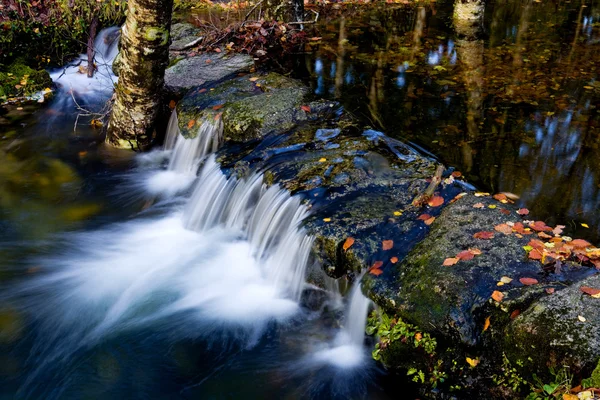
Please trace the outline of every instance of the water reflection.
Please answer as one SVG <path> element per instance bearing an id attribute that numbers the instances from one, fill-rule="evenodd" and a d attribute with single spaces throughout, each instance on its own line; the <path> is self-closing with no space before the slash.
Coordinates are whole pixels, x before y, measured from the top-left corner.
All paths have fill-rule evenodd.
<path id="1" fill-rule="evenodd" d="M 597 66 L 600 62 L 600 6 L 579 1 L 557 4 L 543 4 L 528 0 L 501 0 L 490 5 L 477 2 L 445 2 L 422 6 L 400 6 L 356 11 L 342 19 L 334 15 L 322 20 L 317 33 L 324 38 L 322 43 L 309 48 L 311 83 L 316 94 L 338 99 L 350 111 L 370 125 L 398 138 L 411 141 L 439 156 L 444 162 L 461 170 L 473 184 L 488 191 L 510 191 L 520 196 L 520 205 L 530 208 L 534 217 L 551 222 L 569 223 L 575 234 L 594 240 L 600 239 L 599 187 L 600 85 Z M 581 223 L 587 223 L 592 229 L 582 228 Z"/>

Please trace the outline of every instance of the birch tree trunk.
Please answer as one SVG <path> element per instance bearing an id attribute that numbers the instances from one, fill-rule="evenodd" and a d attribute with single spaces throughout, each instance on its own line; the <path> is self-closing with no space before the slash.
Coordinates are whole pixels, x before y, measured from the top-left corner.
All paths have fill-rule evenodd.
<path id="1" fill-rule="evenodd" d="M 169 60 L 168 56 L 169 38 L 173 0 L 129 0 L 126 21 L 122 29 L 119 59 L 119 80 L 115 91 L 116 97 L 108 126 L 106 142 L 116 147 L 140 151 L 149 147 L 155 135 L 155 121 L 161 102 L 161 94 L 164 82 L 164 72 Z"/>

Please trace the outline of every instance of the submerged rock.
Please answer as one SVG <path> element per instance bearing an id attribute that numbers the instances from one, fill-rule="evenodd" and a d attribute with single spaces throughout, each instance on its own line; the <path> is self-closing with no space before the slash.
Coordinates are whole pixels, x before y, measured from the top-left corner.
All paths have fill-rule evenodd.
<path id="1" fill-rule="evenodd" d="M 204 53 L 177 61 L 174 65 L 170 66 L 165 72 L 165 88 L 171 94 L 177 96 L 181 96 L 193 87 L 221 80 L 231 75 L 249 71 L 254 65 L 254 61 L 251 56 L 244 54 L 239 54 L 227 55 L 222 53 L 206 54 Z"/>

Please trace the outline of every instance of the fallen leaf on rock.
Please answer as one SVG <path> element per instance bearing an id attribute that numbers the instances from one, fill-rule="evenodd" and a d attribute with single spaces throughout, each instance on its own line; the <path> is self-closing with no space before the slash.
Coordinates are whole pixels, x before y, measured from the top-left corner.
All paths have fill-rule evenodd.
<path id="1" fill-rule="evenodd" d="M 215 111 L 220 109 L 224 107 L 224 104 L 218 104 L 220 105 L 216 105 L 212 107 L 213 111 L 214 109 Z"/>
<path id="2" fill-rule="evenodd" d="M 522 278 L 519 279 L 519 280 L 523 285 L 528 286 L 533 285 L 538 283 L 538 280 L 534 278 L 524 277 Z"/>
<path id="3" fill-rule="evenodd" d="M 213 50 L 217 53 L 221 53 L 221 49 L 217 47 L 218 48 L 216 48 Z"/>
<path id="4" fill-rule="evenodd" d="M 586 318 L 580 315 L 577 316 L 579 317 L 577 317 L 579 321 L 584 322 L 586 322 Z"/>
<path id="5" fill-rule="evenodd" d="M 436 207 L 441 206 L 444 202 L 444 198 L 440 196 L 434 196 L 428 201 L 428 205 L 431 207 Z"/>
<path id="6" fill-rule="evenodd" d="M 378 276 L 384 272 L 380 269 L 374 268 L 376 269 L 371 269 L 370 268 L 369 273 L 373 275 Z"/>
<path id="7" fill-rule="evenodd" d="M 488 231 L 482 231 L 475 233 L 473 236 L 473 238 L 486 240 L 492 239 L 494 236 L 494 232 Z"/>
<path id="8" fill-rule="evenodd" d="M 508 235 L 512 234 L 513 228 L 505 223 L 501 224 L 500 224 L 494 227 L 495 230 L 506 235 Z"/>
<path id="9" fill-rule="evenodd" d="M 492 299 L 498 302 L 501 302 L 504 296 L 504 295 L 502 292 L 498 291 L 493 291 L 492 295 L 491 296 Z"/>
<path id="10" fill-rule="evenodd" d="M 485 321 L 484 324 L 483 331 L 485 331 L 489 328 L 490 324 L 490 317 L 488 316 Z"/>
<path id="11" fill-rule="evenodd" d="M 498 194 L 493 195 L 493 198 L 499 201 L 505 201 L 507 200 L 507 196 L 506 195 L 502 193 L 498 193 Z"/>
<path id="12" fill-rule="evenodd" d="M 555 290 L 554 288 L 546 288 L 546 290 L 545 290 L 547 294 L 552 294 L 556 291 Z"/>
<path id="13" fill-rule="evenodd" d="M 510 211 L 506 209 L 502 208 L 501 207 L 500 212 L 503 213 L 505 215 L 510 215 Z"/>
<path id="14" fill-rule="evenodd" d="M 527 215 L 529 214 L 529 210 L 525 208 L 522 208 L 517 211 L 517 214 L 522 215 Z"/>
<path id="15" fill-rule="evenodd" d="M 461 192 L 463 193 L 460 193 L 453 198 L 450 202 L 450 203 L 454 203 L 455 202 L 461 198 L 467 195 L 467 193 L 465 192 Z"/>
<path id="16" fill-rule="evenodd" d="M 479 363 L 479 359 L 477 358 L 472 359 L 468 357 L 466 357 L 466 361 L 471 367 L 472 368 L 476 367 Z"/>
<path id="17" fill-rule="evenodd" d="M 469 248 L 468 251 L 472 253 L 474 255 L 481 255 L 482 253 L 482 251 L 480 249 L 476 248 Z"/>
<path id="18" fill-rule="evenodd" d="M 514 319 L 521 313 L 519 309 L 515 309 L 515 310 L 511 312 L 510 317 L 510 319 Z"/>
<path id="19" fill-rule="evenodd" d="M 250 80 L 248 81 L 254 82 L 258 80 L 260 78 L 258 77 L 252 77 L 248 79 Z"/>
<path id="20" fill-rule="evenodd" d="M 403 213 L 400 211 L 394 211 L 393 214 L 395 216 L 401 216 Z"/>
<path id="21" fill-rule="evenodd" d="M 487 206 L 489 207 L 487 208 L 491 209 L 495 209 L 497 206 L 493 204 L 491 204 Z"/>
<path id="22" fill-rule="evenodd" d="M 382 243 L 382 248 L 384 251 L 389 250 L 393 248 L 393 240 L 384 240 Z"/>
<path id="23" fill-rule="evenodd" d="M 470 260 L 474 258 L 474 254 L 467 250 L 466 250 L 458 253 L 456 257 L 457 258 L 460 260 L 464 260 L 466 261 Z"/>
<path id="24" fill-rule="evenodd" d="M 350 237 L 348 237 L 345 241 L 343 245 L 343 250 L 346 251 L 354 244 L 355 240 L 354 238 Z"/>
<path id="25" fill-rule="evenodd" d="M 583 287 L 580 287 L 580 291 L 591 296 L 592 297 L 596 298 L 600 298 L 600 289 L 593 288 L 585 286 L 581 286 Z"/>
<path id="26" fill-rule="evenodd" d="M 443 262 L 443 266 L 451 266 L 457 264 L 459 260 L 459 258 L 454 257 L 452 258 L 446 258 Z"/>
<path id="27" fill-rule="evenodd" d="M 398 258 L 394 256 L 395 257 L 391 257 L 390 260 L 390 262 L 395 264 L 396 263 L 398 262 Z"/>
<path id="28" fill-rule="evenodd" d="M 481 192 L 476 192 L 474 195 L 477 197 L 482 197 L 491 195 L 489 194 L 491 193 Z"/>
<path id="29" fill-rule="evenodd" d="M 199 93 L 204 93 L 208 90 L 205 88 L 203 88 L 199 90 Z"/>
<path id="30" fill-rule="evenodd" d="M 500 281 L 505 284 L 511 283 L 513 279 L 509 277 L 505 276 L 501 277 Z"/>
<path id="31" fill-rule="evenodd" d="M 424 223 L 428 226 L 432 224 L 435 220 L 437 218 L 433 217 L 430 217 L 430 218 L 424 221 Z"/>
<path id="32" fill-rule="evenodd" d="M 485 207 L 486 206 L 482 203 L 481 202 L 474 204 L 473 207 L 476 208 L 481 209 Z"/>
<path id="33" fill-rule="evenodd" d="M 545 222 L 541 221 L 536 221 L 534 222 L 529 224 L 530 227 L 536 231 L 552 231 L 553 229 L 545 224 Z"/>
<path id="34" fill-rule="evenodd" d="M 310 113 L 311 111 L 311 110 L 310 106 L 306 105 L 302 105 L 301 108 L 301 109 L 307 113 Z"/>
<path id="35" fill-rule="evenodd" d="M 459 171 L 453 171 L 451 175 L 456 178 L 463 176 L 461 175 L 463 174 Z"/>
<path id="36" fill-rule="evenodd" d="M 538 232 L 538 235 L 537 236 L 544 239 L 550 239 L 554 236 L 550 235 L 549 235 L 544 232 Z"/>
<path id="37" fill-rule="evenodd" d="M 323 218 L 323 221 L 326 222 L 330 222 L 331 220 L 331 218 Z"/>
<path id="38" fill-rule="evenodd" d="M 542 252 L 540 250 L 536 249 L 531 249 L 529 252 L 528 257 L 529 259 L 536 260 L 542 260 L 543 256 Z"/>
<path id="39" fill-rule="evenodd" d="M 430 216 L 432 215 L 427 214 L 423 214 L 421 215 L 416 219 L 420 220 L 425 221 L 433 217 Z"/>
<path id="40" fill-rule="evenodd" d="M 582 239 L 575 239 L 571 241 L 570 240 L 570 245 L 571 245 L 576 248 L 580 248 L 580 249 L 592 246 L 591 243 L 588 242 Z"/>
<path id="41" fill-rule="evenodd" d="M 190 120 L 187 125 L 188 129 L 191 129 L 195 124 L 195 120 Z"/>

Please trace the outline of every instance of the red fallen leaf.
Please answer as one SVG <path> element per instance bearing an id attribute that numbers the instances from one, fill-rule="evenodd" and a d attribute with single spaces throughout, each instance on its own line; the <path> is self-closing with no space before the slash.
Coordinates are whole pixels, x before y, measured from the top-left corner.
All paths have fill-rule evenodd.
<path id="1" fill-rule="evenodd" d="M 465 196 L 468 193 L 462 192 L 464 193 L 460 193 L 453 198 L 449 203 L 451 204 L 457 201 L 461 198 Z"/>
<path id="2" fill-rule="evenodd" d="M 384 272 L 380 269 L 376 268 L 375 269 L 371 269 L 370 268 L 369 273 L 373 275 L 378 276 Z"/>
<path id="3" fill-rule="evenodd" d="M 492 299 L 498 302 L 501 302 L 504 296 L 504 295 L 502 292 L 498 291 L 493 291 L 492 295 L 491 296 Z"/>
<path id="4" fill-rule="evenodd" d="M 428 226 L 432 224 L 435 220 L 437 218 L 433 217 L 430 217 L 430 218 L 424 221 L 424 223 Z"/>
<path id="5" fill-rule="evenodd" d="M 515 309 L 515 310 L 511 312 L 510 317 L 510 319 L 514 319 L 521 313 L 519 309 Z"/>
<path id="6" fill-rule="evenodd" d="M 535 249 L 542 251 L 545 247 L 544 243 L 541 241 L 537 239 L 531 239 L 528 244 L 528 246 L 530 246 Z"/>
<path id="7" fill-rule="evenodd" d="M 580 291 L 591 296 L 598 296 L 600 293 L 600 289 L 593 288 L 585 286 L 581 286 L 580 289 Z"/>
<path id="8" fill-rule="evenodd" d="M 218 110 L 224 107 L 224 104 L 218 104 L 220 105 L 216 105 L 211 108 L 214 110 Z"/>
<path id="9" fill-rule="evenodd" d="M 582 239 L 575 239 L 568 243 L 572 246 L 576 248 L 584 248 L 593 246 L 588 242 Z"/>
<path id="10" fill-rule="evenodd" d="M 394 256 L 395 257 L 391 257 L 390 260 L 390 262 L 395 264 L 396 263 L 398 262 L 398 258 Z"/>
<path id="11" fill-rule="evenodd" d="M 498 193 L 498 194 L 493 195 L 493 198 L 499 201 L 505 200 L 504 201 L 508 200 L 506 195 L 502 193 Z"/>
<path id="12" fill-rule="evenodd" d="M 468 251 L 474 255 L 481 255 L 482 253 L 483 252 L 479 249 L 475 248 L 469 248 Z"/>
<path id="13" fill-rule="evenodd" d="M 555 288 L 546 288 L 545 290 L 547 294 L 553 294 L 555 292 Z"/>
<path id="14" fill-rule="evenodd" d="M 345 241 L 343 245 L 343 250 L 346 251 L 353 245 L 355 241 L 354 238 L 350 237 L 348 237 Z"/>
<path id="15" fill-rule="evenodd" d="M 529 259 L 536 260 L 541 260 L 543 257 L 543 255 L 541 251 L 537 249 L 532 249 L 529 253 L 528 255 Z"/>
<path id="16" fill-rule="evenodd" d="M 524 277 L 522 278 L 519 279 L 519 280 L 523 285 L 528 286 L 533 285 L 538 283 L 538 280 L 534 278 Z"/>
<path id="17" fill-rule="evenodd" d="M 310 113 L 311 111 L 311 110 L 310 106 L 306 105 L 302 105 L 301 108 L 301 109 L 307 113 Z"/>
<path id="18" fill-rule="evenodd" d="M 494 236 L 494 232 L 486 231 L 482 231 L 475 233 L 472 238 L 488 240 L 493 238 Z"/>
<path id="19" fill-rule="evenodd" d="M 195 124 L 195 120 L 190 120 L 187 125 L 188 129 L 191 129 Z"/>
<path id="20" fill-rule="evenodd" d="M 545 224 L 545 222 L 541 221 L 536 221 L 528 225 L 530 227 L 536 231 L 552 231 L 553 229 Z"/>
<path id="21" fill-rule="evenodd" d="M 589 261 L 594 265 L 596 269 L 600 270 L 600 260 L 596 259 L 592 260 Z"/>
<path id="22" fill-rule="evenodd" d="M 470 251 L 468 250 L 467 250 L 459 252 L 456 256 L 456 258 L 467 261 L 473 259 L 475 255 Z"/>
<path id="23" fill-rule="evenodd" d="M 428 201 L 428 205 L 431 207 L 436 207 L 441 206 L 444 202 L 444 198 L 440 196 L 434 196 Z"/>
<path id="24" fill-rule="evenodd" d="M 510 211 L 506 209 L 502 208 L 501 207 L 500 212 L 503 213 L 505 215 L 510 215 Z"/>
<path id="25" fill-rule="evenodd" d="M 457 264 L 459 260 L 459 258 L 446 258 L 443 262 L 443 266 L 451 266 Z"/>
<path id="26" fill-rule="evenodd" d="M 416 219 L 420 220 L 425 221 L 431 218 L 431 215 L 427 214 L 423 214 L 421 215 Z"/>
<path id="27" fill-rule="evenodd" d="M 384 240 L 382 243 L 382 247 L 384 251 L 389 250 L 393 248 L 393 240 Z"/>
<path id="28" fill-rule="evenodd" d="M 463 174 L 459 171 L 453 171 L 451 175 L 456 178 L 463 176 L 461 175 Z"/>
<path id="29" fill-rule="evenodd" d="M 221 53 L 221 49 L 217 47 L 218 48 L 216 48 L 213 50 L 217 53 Z"/>
<path id="30" fill-rule="evenodd" d="M 383 262 L 381 261 L 375 261 L 371 267 L 370 266 L 370 270 L 377 269 L 379 269 L 382 265 L 383 267 Z"/>
<path id="31" fill-rule="evenodd" d="M 495 230 L 502 233 L 506 235 L 508 235 L 512 234 L 512 227 L 504 223 L 502 224 L 500 224 L 494 227 Z"/>
<path id="32" fill-rule="evenodd" d="M 542 238 L 543 239 L 550 239 L 554 237 L 551 235 L 549 235 L 544 232 L 538 232 L 538 237 Z"/>
<path id="33" fill-rule="evenodd" d="M 208 90 L 205 88 L 203 88 L 199 90 L 199 93 L 204 93 Z"/>
<path id="34" fill-rule="evenodd" d="M 522 208 L 517 211 L 517 214 L 522 215 L 527 215 L 529 214 L 529 210 L 525 208 Z"/>

